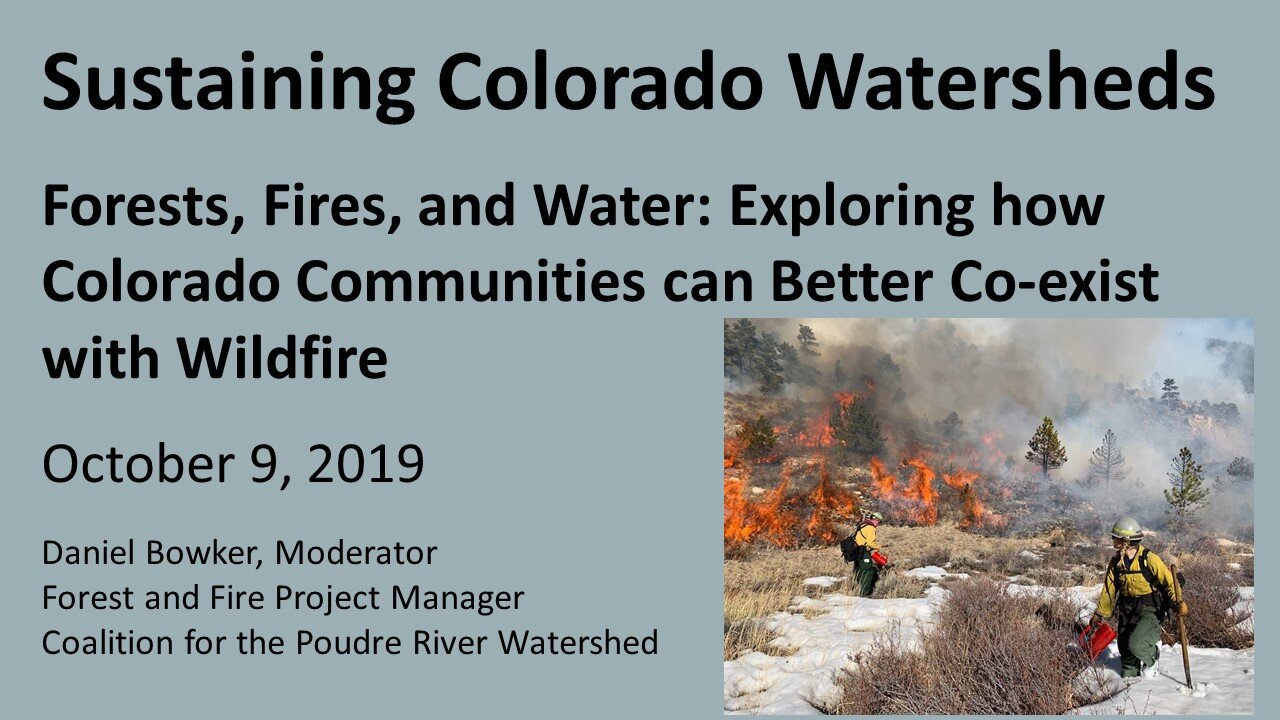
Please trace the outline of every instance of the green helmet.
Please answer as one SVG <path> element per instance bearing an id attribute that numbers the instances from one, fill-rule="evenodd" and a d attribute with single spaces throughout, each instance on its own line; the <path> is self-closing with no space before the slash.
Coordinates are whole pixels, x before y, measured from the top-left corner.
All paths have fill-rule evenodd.
<path id="1" fill-rule="evenodd" d="M 1115 539 L 1134 541 L 1140 541 L 1143 537 L 1143 531 L 1137 520 L 1131 517 L 1125 516 L 1116 521 L 1111 530 L 1111 536 Z"/>

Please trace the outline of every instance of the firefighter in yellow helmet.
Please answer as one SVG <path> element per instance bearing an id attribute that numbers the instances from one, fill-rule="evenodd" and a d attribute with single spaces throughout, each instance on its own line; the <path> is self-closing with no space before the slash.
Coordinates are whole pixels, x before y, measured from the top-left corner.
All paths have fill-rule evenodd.
<path id="1" fill-rule="evenodd" d="M 1097 624 L 1114 615 L 1117 620 L 1118 643 L 1122 662 L 1122 677 L 1152 677 L 1157 673 L 1158 646 L 1161 634 L 1161 623 L 1168 612 L 1186 615 L 1186 602 L 1173 603 L 1173 577 L 1167 566 L 1157 554 L 1141 546 L 1143 531 L 1138 522 L 1130 517 L 1123 517 L 1114 524 L 1111 533 L 1116 553 L 1108 564 L 1102 592 L 1090 624 Z"/>
<path id="2" fill-rule="evenodd" d="M 870 512 L 865 514 L 851 538 L 855 547 L 854 563 L 854 579 L 860 597 L 871 597 L 879 576 L 880 566 L 873 557 L 873 553 L 878 554 L 879 546 L 876 540 L 876 529 L 883 519 L 882 513 Z"/>

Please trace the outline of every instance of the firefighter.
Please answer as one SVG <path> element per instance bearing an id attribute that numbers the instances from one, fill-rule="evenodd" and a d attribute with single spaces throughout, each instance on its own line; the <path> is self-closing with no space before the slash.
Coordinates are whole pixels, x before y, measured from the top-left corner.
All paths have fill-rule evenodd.
<path id="1" fill-rule="evenodd" d="M 864 514 L 862 520 L 852 537 L 855 548 L 853 563 L 853 578 L 860 597 L 871 597 L 880 574 L 880 566 L 873 557 L 873 553 L 878 554 L 879 546 L 876 541 L 876 529 L 884 517 L 878 512 L 869 512 Z"/>
<path id="2" fill-rule="evenodd" d="M 1186 615 L 1186 603 L 1180 601 L 1171 607 L 1171 600 L 1174 596 L 1172 573 L 1157 554 L 1141 546 L 1144 531 L 1133 517 L 1121 517 L 1113 526 L 1111 534 L 1116 552 L 1108 564 L 1101 595 L 1090 625 L 1098 624 L 1115 615 L 1123 678 L 1154 677 L 1157 671 L 1158 650 L 1162 622 L 1168 611 Z"/>

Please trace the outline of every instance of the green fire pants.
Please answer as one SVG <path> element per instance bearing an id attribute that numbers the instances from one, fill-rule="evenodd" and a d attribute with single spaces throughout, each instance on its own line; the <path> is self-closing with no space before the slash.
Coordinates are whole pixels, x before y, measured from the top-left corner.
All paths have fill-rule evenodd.
<path id="1" fill-rule="evenodd" d="M 1161 636 L 1161 624 L 1157 617 L 1156 610 L 1149 602 L 1122 600 L 1119 610 L 1118 644 L 1121 655 L 1122 669 L 1121 677 L 1137 677 L 1142 667 L 1152 665 L 1156 662 L 1157 650 Z"/>
<path id="2" fill-rule="evenodd" d="M 879 574 L 879 569 L 868 555 L 855 563 L 854 576 L 854 583 L 858 590 L 859 597 L 870 597 L 874 590 Z"/>

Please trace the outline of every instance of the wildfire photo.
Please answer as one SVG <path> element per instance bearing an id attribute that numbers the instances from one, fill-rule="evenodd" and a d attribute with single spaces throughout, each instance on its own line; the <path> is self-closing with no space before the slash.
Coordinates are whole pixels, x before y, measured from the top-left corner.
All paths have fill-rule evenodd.
<path id="1" fill-rule="evenodd" d="M 1202 651 L 1204 671 L 1252 705 L 1252 674 L 1245 689 L 1233 673 L 1252 673 L 1253 463 L 1253 326 L 1249 320 L 732 319 L 724 321 L 723 534 L 725 562 L 725 645 L 726 711 L 759 713 L 1036 714 L 1076 711 L 1129 712 L 1123 635 L 1095 657 L 1062 656 L 1059 700 L 1011 699 L 1006 705 L 874 704 L 866 697 L 926 697 L 925 687 L 863 688 L 866 654 L 896 647 L 894 662 L 925 663 L 937 620 L 971 594 L 996 604 L 991 616 L 1029 612 L 1039 625 L 1021 644 L 1069 647 L 1098 600 L 1113 552 L 1108 534 L 1120 518 L 1141 524 L 1144 547 L 1205 575 L 1199 582 L 1215 587 L 1211 610 L 1192 595 L 1209 621 L 1198 625 L 1188 656 Z M 1220 693 L 1215 703 L 1152 705 L 1157 714 L 1239 712 L 1241 705 Z M 1168 624 L 1162 637 L 1170 654 L 1179 642 Z M 1188 687 L 1208 698 L 1212 689 L 1187 680 Z"/>

